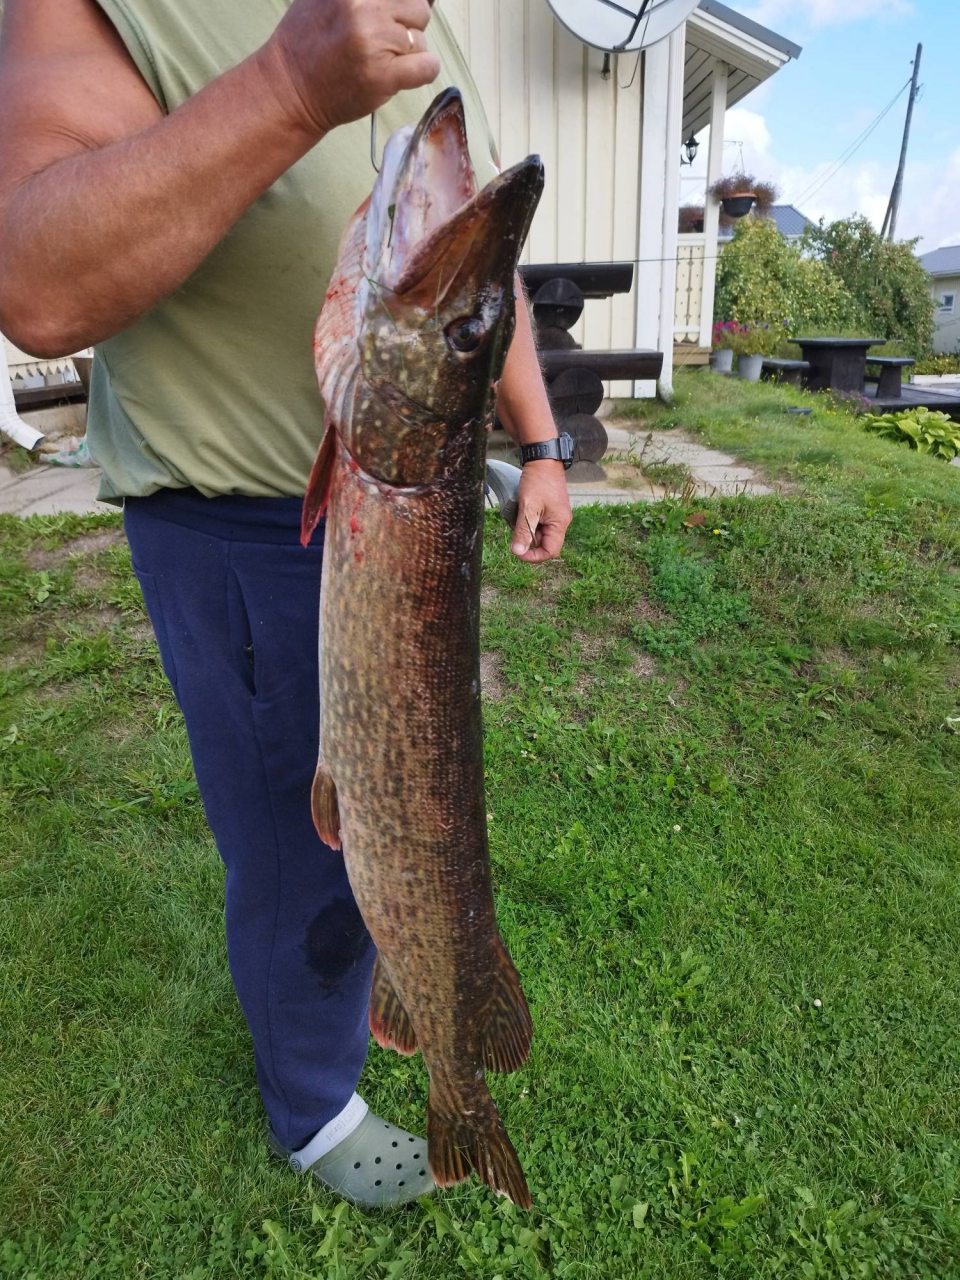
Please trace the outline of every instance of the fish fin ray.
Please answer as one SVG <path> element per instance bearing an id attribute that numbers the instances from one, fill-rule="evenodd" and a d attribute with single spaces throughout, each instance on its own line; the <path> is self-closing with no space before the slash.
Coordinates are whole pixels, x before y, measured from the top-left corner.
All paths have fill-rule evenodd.
<path id="1" fill-rule="evenodd" d="M 438 1186 L 445 1187 L 454 1185 L 466 1179 L 472 1170 L 493 1190 L 524 1209 L 532 1208 L 532 1200 L 521 1165 L 491 1096 L 487 1093 L 483 1104 L 469 1116 L 449 1115 L 435 1107 L 433 1089 L 428 1109 L 428 1156 L 431 1172 Z"/>
<path id="2" fill-rule="evenodd" d="M 396 991 L 382 958 L 378 955 L 374 970 L 369 1012 L 369 1022 L 371 1033 L 383 1048 L 392 1048 L 404 1056 L 411 1056 L 418 1051 L 418 1041 L 411 1021 Z"/>
<path id="3" fill-rule="evenodd" d="M 301 544 L 306 547 L 325 512 L 330 498 L 335 470 L 337 434 L 328 420 L 325 425 L 324 431 L 313 466 L 304 499 L 301 517 Z"/>
<path id="4" fill-rule="evenodd" d="M 312 787 L 311 798 L 312 815 L 315 827 L 321 840 L 334 850 L 340 850 L 342 846 L 340 831 L 340 817 L 338 797 L 335 783 L 323 760 L 318 763 Z"/>
<path id="5" fill-rule="evenodd" d="M 518 973 L 502 940 L 497 939 L 497 959 L 491 983 L 491 993 L 481 1021 L 481 1038 L 484 1066 L 488 1070 L 504 1073 L 513 1072 L 523 1065 L 529 1054 L 533 1031 L 531 1016 L 522 990 Z"/>

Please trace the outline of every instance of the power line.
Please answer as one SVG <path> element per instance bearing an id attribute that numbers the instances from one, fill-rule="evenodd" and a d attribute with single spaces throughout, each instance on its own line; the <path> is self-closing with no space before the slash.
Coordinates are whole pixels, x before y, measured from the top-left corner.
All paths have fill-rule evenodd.
<path id="1" fill-rule="evenodd" d="M 802 193 L 788 201 L 797 206 L 815 195 L 836 176 L 875 131 L 913 82 L 909 78 L 891 101 L 845 152 L 836 160 L 823 178 L 815 178 Z"/>

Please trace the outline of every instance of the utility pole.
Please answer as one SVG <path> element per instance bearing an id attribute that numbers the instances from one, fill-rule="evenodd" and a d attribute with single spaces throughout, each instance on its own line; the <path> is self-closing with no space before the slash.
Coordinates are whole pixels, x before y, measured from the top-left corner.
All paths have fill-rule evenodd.
<path id="1" fill-rule="evenodd" d="M 922 44 L 918 44 L 913 69 L 913 74 L 908 102 L 906 118 L 899 163 L 897 172 L 881 231 L 881 239 L 886 235 L 891 243 L 894 239 L 902 192 L 903 181 L 914 105 L 919 91 L 919 71 L 922 53 Z"/>

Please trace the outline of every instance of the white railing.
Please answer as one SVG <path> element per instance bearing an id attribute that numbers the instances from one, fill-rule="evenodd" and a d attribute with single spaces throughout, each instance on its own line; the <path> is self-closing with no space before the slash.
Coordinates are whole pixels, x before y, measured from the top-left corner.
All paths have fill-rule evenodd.
<path id="1" fill-rule="evenodd" d="M 675 314 L 675 341 L 699 343 L 703 324 L 704 286 L 706 247 L 705 234 L 695 234 L 680 234 L 678 238 L 677 263 L 677 280 Z"/>

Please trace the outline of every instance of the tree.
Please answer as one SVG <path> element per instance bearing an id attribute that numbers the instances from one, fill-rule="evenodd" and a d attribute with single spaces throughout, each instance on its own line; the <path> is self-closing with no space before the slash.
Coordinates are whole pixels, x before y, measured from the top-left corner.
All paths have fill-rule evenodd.
<path id="1" fill-rule="evenodd" d="M 803 330 L 840 330 L 859 327 L 865 319 L 860 308 L 840 279 L 819 260 L 804 255 L 781 235 L 772 221 L 746 217 L 736 227 L 733 240 L 722 252 L 718 264 L 716 318 L 748 325 L 768 325 L 795 334 Z"/>
<path id="2" fill-rule="evenodd" d="M 930 288 L 930 278 L 915 255 L 916 240 L 890 243 L 881 238 L 867 219 L 858 216 L 806 229 L 801 242 L 803 251 L 822 264 L 858 302 L 872 331 L 870 335 L 900 341 L 915 355 L 923 354 L 931 348 L 934 325 L 934 304 Z"/>

